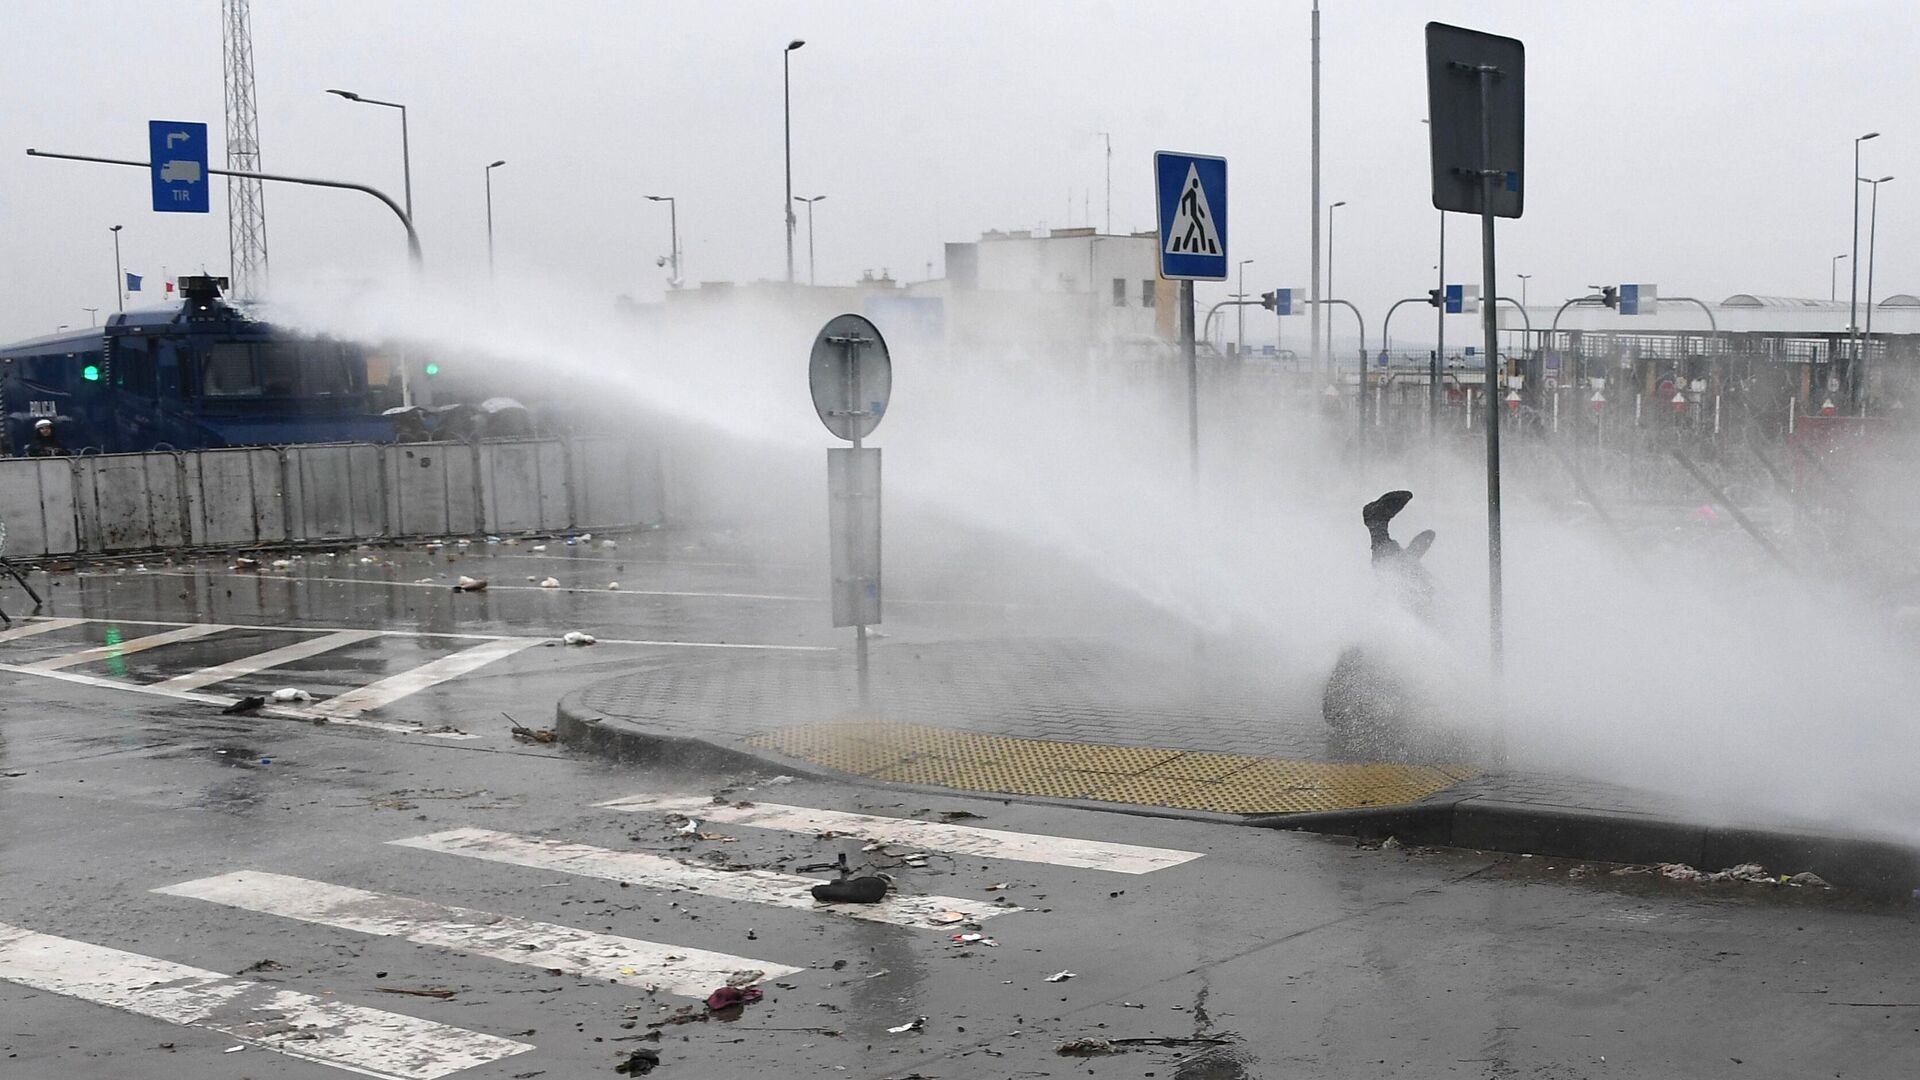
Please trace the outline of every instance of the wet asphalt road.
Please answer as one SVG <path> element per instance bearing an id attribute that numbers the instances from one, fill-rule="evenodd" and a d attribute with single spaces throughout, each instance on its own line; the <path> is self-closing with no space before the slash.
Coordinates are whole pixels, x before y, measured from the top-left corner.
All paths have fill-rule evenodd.
<path id="1" fill-rule="evenodd" d="M 591 552 L 380 552 L 307 558 L 285 572 L 231 572 L 224 564 L 106 568 L 60 578 L 47 614 L 86 621 L 0 644 L 0 661 L 19 669 L 102 643 L 208 621 L 251 627 L 57 670 L 85 680 L 0 671 L 0 924 L 122 954 L 72 997 L 0 978 L 0 1078 L 326 1078 L 353 1074 L 217 1032 L 97 1004 L 97 984 L 121 977 L 140 1002 L 165 996 L 139 957 L 240 977 L 252 984 L 458 1029 L 442 1047 L 525 1047 L 450 1075 L 485 1080 L 606 1075 L 637 1046 L 659 1051 L 659 1076 L 1046 1077 L 1699 1077 L 1904 1075 L 1920 1046 L 1920 956 L 1910 913 L 1835 895 L 1741 885 L 1694 887 L 1551 862 L 1453 852 L 1357 849 L 1347 842 L 1214 825 L 750 777 L 645 773 L 510 739 L 501 712 L 544 727 L 559 694 L 582 681 L 724 645 L 836 646 L 810 566 L 733 563 L 725 551 L 662 534 Z M 371 893 L 450 906 L 790 967 L 736 1017 L 654 1026 L 705 1008 L 640 969 L 604 980 L 495 956 L 154 891 L 232 873 L 276 875 Z M 998 944 L 953 947 L 954 926 L 903 926 L 394 844 L 458 828 L 506 834 L 526 848 L 649 854 L 720 867 L 786 871 L 845 855 L 895 875 L 900 892 L 1018 908 L 978 922 Z M 661 812 L 620 813 L 596 804 L 651 793 L 927 818 L 964 810 L 966 826 L 1166 848 L 1200 857 L 1143 874 L 936 851 L 919 867 L 849 836 L 721 824 L 684 827 Z M 489 638 L 542 639 L 583 628 L 610 642 L 587 649 L 534 644 L 367 711 L 393 729 L 317 727 L 288 717 L 223 717 L 213 706 L 131 690 L 300 641 L 296 628 L 376 628 L 395 632 L 204 690 L 230 694 L 299 685 L 322 697 L 409 673 Z M 888 629 L 904 637 L 1047 631 L 1055 615 L 983 589 L 931 580 L 900 586 Z M 1118 1054 L 1063 1058 L 1056 1047 L 1080 1038 L 1185 1040 L 1181 1045 L 1120 1044 Z M 478 568 L 495 586 L 477 597 L 418 579 Z M 1090 591 L 1075 603 L 1123 619 L 1152 617 Z M 529 573 L 565 576 L 580 592 L 518 588 Z M 606 595 L 602 560 L 618 567 L 623 593 Z M 449 725 L 474 737 L 420 734 Z"/>

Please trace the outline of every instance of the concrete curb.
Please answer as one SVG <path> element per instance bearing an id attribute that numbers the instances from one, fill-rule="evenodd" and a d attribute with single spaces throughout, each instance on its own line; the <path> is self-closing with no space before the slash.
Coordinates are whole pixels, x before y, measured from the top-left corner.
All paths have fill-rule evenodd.
<path id="1" fill-rule="evenodd" d="M 1787 829 L 1717 826 L 1607 810 L 1501 801 L 1478 796 L 1448 800 L 1444 795 L 1420 804 L 1300 815 L 1263 815 L 1246 819 L 1248 825 L 1377 839 L 1393 836 L 1410 843 L 1628 864 L 1683 863 L 1708 871 L 1754 862 L 1777 874 L 1811 871 L 1835 885 L 1870 894 L 1907 897 L 1920 887 L 1920 850 L 1892 842 Z"/>
<path id="2" fill-rule="evenodd" d="M 1869 894 L 1906 897 L 1920 886 L 1920 850 L 1889 842 L 1780 829 L 1716 826 L 1599 809 L 1501 801 L 1480 796 L 1450 797 L 1444 793 L 1419 803 L 1300 814 L 1231 815 L 1131 804 L 961 790 L 876 780 L 763 750 L 694 737 L 667 735 L 586 707 L 583 688 L 565 695 L 556 707 L 556 735 L 566 746 L 618 762 L 718 772 L 744 770 L 778 773 L 932 796 L 960 796 L 1146 816 L 1374 839 L 1395 837 L 1405 843 L 1627 864 L 1677 862 L 1712 871 L 1752 861 L 1777 874 L 1811 871 L 1835 885 Z"/>

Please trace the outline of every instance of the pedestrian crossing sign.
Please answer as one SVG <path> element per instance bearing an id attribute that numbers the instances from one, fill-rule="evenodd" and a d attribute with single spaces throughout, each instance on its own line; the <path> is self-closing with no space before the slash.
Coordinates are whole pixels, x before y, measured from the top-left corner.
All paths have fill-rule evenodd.
<path id="1" fill-rule="evenodd" d="M 1227 187 L 1227 163 L 1225 158 L 1163 151 L 1155 153 L 1156 201 L 1158 213 L 1161 278 L 1173 280 L 1226 280 L 1228 276 Z"/>

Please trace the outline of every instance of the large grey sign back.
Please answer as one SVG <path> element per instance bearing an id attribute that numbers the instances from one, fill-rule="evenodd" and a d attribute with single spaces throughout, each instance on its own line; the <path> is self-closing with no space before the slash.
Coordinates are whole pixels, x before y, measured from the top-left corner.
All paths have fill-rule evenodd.
<path id="1" fill-rule="evenodd" d="M 1427 24 L 1426 43 L 1434 207 L 1443 211 L 1482 214 L 1483 170 L 1496 170 L 1491 211 L 1495 216 L 1517 218 L 1522 215 L 1524 187 L 1524 107 L 1525 51 L 1522 42 L 1514 39 L 1437 23 Z M 1486 117 L 1491 156 L 1483 154 L 1483 110 Z M 1482 73 L 1488 76 L 1483 96 Z"/>

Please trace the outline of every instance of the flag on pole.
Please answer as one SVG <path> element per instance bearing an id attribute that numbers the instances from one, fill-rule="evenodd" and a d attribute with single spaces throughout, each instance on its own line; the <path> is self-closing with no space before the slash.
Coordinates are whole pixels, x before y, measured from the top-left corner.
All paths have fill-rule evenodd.
<path id="1" fill-rule="evenodd" d="M 142 276 L 127 271 L 126 276 L 126 291 L 130 292 L 141 291 L 142 285 Z"/>

